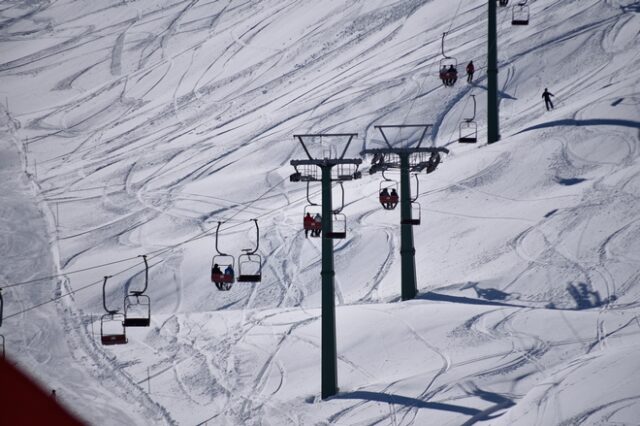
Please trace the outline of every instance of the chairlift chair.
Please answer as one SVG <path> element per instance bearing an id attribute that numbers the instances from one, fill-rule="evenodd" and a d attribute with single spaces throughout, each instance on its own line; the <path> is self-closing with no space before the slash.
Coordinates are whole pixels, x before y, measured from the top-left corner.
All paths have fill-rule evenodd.
<path id="1" fill-rule="evenodd" d="M 445 32 L 442 36 L 441 51 L 443 58 L 439 62 L 439 76 L 445 86 L 453 86 L 457 80 L 457 70 L 458 62 L 456 58 L 454 57 L 447 56 L 444 49 L 444 43 L 445 37 L 447 33 Z M 455 71 L 454 75 L 450 75 L 450 70 L 452 66 Z M 446 82 L 451 80 L 453 82 L 451 84 L 447 84 Z"/>
<path id="2" fill-rule="evenodd" d="M 506 7 L 508 5 L 508 1 L 510 0 L 499 0 L 499 6 L 502 7 Z"/>
<path id="3" fill-rule="evenodd" d="M 339 213 L 334 213 L 333 222 L 333 231 L 328 233 L 323 237 L 331 239 L 342 239 L 346 238 L 347 228 L 347 224 L 346 215 Z"/>
<path id="4" fill-rule="evenodd" d="M 396 208 L 399 201 L 398 190 L 398 182 L 385 178 L 383 173 L 384 180 L 380 182 L 379 195 L 379 201 L 382 206 L 385 210 L 392 210 Z M 391 195 L 394 190 L 395 190 L 395 195 Z"/>
<path id="5" fill-rule="evenodd" d="M 212 260 L 211 281 L 215 283 L 219 290 L 229 290 L 234 282 L 235 280 L 235 274 L 225 274 L 224 272 L 230 265 L 233 270 L 234 268 L 235 260 L 233 256 L 225 254 L 219 254 L 214 256 Z M 214 267 L 217 265 L 220 271 L 221 272 L 214 272 Z"/>
<path id="6" fill-rule="evenodd" d="M 240 282 L 261 282 L 261 267 L 262 263 L 261 256 L 257 254 L 246 252 L 251 249 L 245 249 L 245 253 L 239 256 L 238 261 L 239 274 L 237 281 Z"/>
<path id="7" fill-rule="evenodd" d="M 101 318 L 100 333 L 101 331 L 101 343 L 104 345 L 109 345 L 126 344 L 128 340 L 126 336 L 126 328 L 124 325 L 125 315 L 115 310 L 109 310 L 106 305 L 106 284 L 109 277 L 105 275 L 103 283 L 103 306 L 106 312 Z"/>
<path id="8" fill-rule="evenodd" d="M 235 281 L 235 272 L 234 268 L 235 264 L 235 258 L 232 256 L 220 251 L 218 247 L 219 233 L 221 222 L 218 222 L 216 230 L 215 245 L 215 249 L 217 253 L 212 259 L 211 274 L 211 281 L 215 283 L 219 291 L 227 291 L 231 289 L 232 285 Z M 229 268 L 234 272 L 230 274 L 224 272 Z"/>
<path id="9" fill-rule="evenodd" d="M 315 205 L 308 205 L 304 207 L 303 216 L 303 229 L 306 231 L 312 231 L 311 234 L 312 237 L 319 237 L 321 233 L 322 227 L 321 221 L 315 220 L 316 215 L 321 215 L 322 211 L 321 206 Z M 307 214 L 313 220 L 304 219 L 308 217 Z"/>
<path id="10" fill-rule="evenodd" d="M 142 255 L 145 266 L 145 284 L 143 289 L 139 291 L 132 291 L 124 298 L 124 327 L 148 327 L 150 324 L 150 298 L 144 294 L 148 286 L 148 265 L 146 255 Z"/>
<path id="11" fill-rule="evenodd" d="M 421 209 L 420 204 L 414 201 L 412 202 L 411 203 L 411 219 L 407 219 L 401 220 L 401 224 L 416 225 L 420 225 L 421 221 Z"/>
<path id="12" fill-rule="evenodd" d="M 519 26 L 529 25 L 529 16 L 530 18 L 529 7 L 526 2 L 521 2 L 513 6 L 512 11 L 512 25 Z"/>
<path id="13" fill-rule="evenodd" d="M 459 132 L 459 143 L 477 143 L 477 123 L 475 122 L 476 108 L 476 104 L 475 95 L 471 95 L 473 102 L 473 114 L 471 118 L 465 118 L 463 122 L 460 123 Z"/>
<path id="14" fill-rule="evenodd" d="M 238 258 L 238 282 L 261 282 L 261 272 L 262 260 L 260 255 L 256 254 L 259 247 L 259 240 L 260 234 L 257 219 L 251 219 L 255 222 L 257 239 L 255 248 L 243 249 L 245 253 L 240 255 Z"/>

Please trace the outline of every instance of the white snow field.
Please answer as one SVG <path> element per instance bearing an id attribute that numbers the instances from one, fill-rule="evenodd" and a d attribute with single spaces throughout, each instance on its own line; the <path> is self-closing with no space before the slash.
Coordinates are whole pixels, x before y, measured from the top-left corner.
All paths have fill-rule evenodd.
<path id="1" fill-rule="evenodd" d="M 566 425 L 587 424 L 640 425 L 640 48 L 640 0 L 530 0 L 530 26 L 511 26 L 511 7 L 498 9 L 502 141 L 486 145 L 486 1 L 474 0 L 201 0 L 0 0 L 0 260 L 0 283 L 5 301 L 2 328 L 8 356 L 88 423 L 98 425 L 317 425 Z M 414 301 L 400 302 L 399 211 L 384 211 L 376 200 L 381 174 L 369 175 L 366 157 L 361 180 L 345 183 L 348 238 L 335 244 L 339 395 L 323 402 L 320 397 L 320 240 L 306 239 L 301 228 L 307 187 L 289 181 L 291 159 L 305 157 L 292 135 L 298 133 L 358 132 L 348 156 L 381 143 L 374 124 L 434 124 L 425 144 L 452 150 L 435 173 L 419 175 L 422 225 L 414 227 L 419 295 Z M 127 330 L 128 344 L 103 347 L 99 337 L 103 276 L 108 275 L 107 305 L 121 308 L 124 294 L 143 285 L 142 253 L 150 262 L 151 327 Z M 219 292 L 209 279 L 216 225 L 221 220 L 220 250 L 235 255 L 256 243 L 251 218 L 259 219 L 263 282 L 237 283 L 229 292 Z M 474 83 L 443 87 L 437 76 L 442 33 L 448 31 L 444 48 L 464 66 L 472 58 L 477 68 Z M 470 94 L 477 96 L 478 145 L 457 144 L 458 123 L 473 113 Z M 547 86 L 557 107 L 548 113 L 540 96 Z M 402 144 L 408 135 L 389 133 L 393 143 Z M 313 184 L 312 199 L 319 203 L 319 185 Z"/>

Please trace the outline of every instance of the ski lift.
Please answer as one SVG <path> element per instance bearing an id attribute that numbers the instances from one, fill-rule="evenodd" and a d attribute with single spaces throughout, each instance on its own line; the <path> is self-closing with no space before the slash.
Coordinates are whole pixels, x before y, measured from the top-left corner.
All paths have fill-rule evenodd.
<path id="1" fill-rule="evenodd" d="M 508 5 L 508 1 L 510 0 L 499 0 L 499 6 L 502 7 L 506 7 Z"/>
<path id="2" fill-rule="evenodd" d="M 421 207 L 419 203 L 415 202 L 411 202 L 411 219 L 402 220 L 400 224 L 416 225 L 420 225 L 421 221 Z"/>
<path id="3" fill-rule="evenodd" d="M 415 225 L 420 225 L 421 221 L 421 207 L 417 200 L 419 196 L 419 182 L 418 175 L 414 174 L 416 181 L 416 196 L 410 200 L 411 204 L 411 219 L 402 219 L 400 224 Z"/>
<path id="4" fill-rule="evenodd" d="M 109 310 L 106 305 L 106 284 L 109 277 L 105 275 L 103 285 L 103 306 L 106 312 L 106 314 L 101 317 L 101 324 L 100 328 L 101 334 L 101 343 L 105 345 L 127 344 L 126 330 L 124 323 L 125 318 L 124 314 L 118 312 L 118 310 Z"/>
<path id="5" fill-rule="evenodd" d="M 332 231 L 327 233 L 323 236 L 326 238 L 333 239 L 342 239 L 346 238 L 347 228 L 347 222 L 346 215 L 342 214 L 341 212 L 344 207 L 344 188 L 342 182 L 338 182 L 341 188 L 341 208 L 333 210 L 333 216 Z"/>
<path id="6" fill-rule="evenodd" d="M 242 250 L 246 253 L 240 255 L 238 258 L 238 282 L 261 282 L 261 270 L 262 260 L 260 255 L 256 254 L 259 247 L 259 240 L 260 234 L 257 219 L 251 219 L 255 222 L 257 239 L 255 249 L 248 248 Z"/>
<path id="7" fill-rule="evenodd" d="M 141 255 L 145 265 L 145 283 L 144 288 L 140 291 L 131 291 L 124 299 L 124 327 L 148 327 L 150 324 L 150 298 L 144 294 L 148 286 L 148 273 L 149 269 L 146 255 Z"/>
<path id="8" fill-rule="evenodd" d="M 473 114 L 471 118 L 465 118 L 463 122 L 460 123 L 459 132 L 459 143 L 477 143 L 477 123 L 475 122 L 476 108 L 476 102 L 475 95 L 471 95 L 473 102 Z"/>
<path id="9" fill-rule="evenodd" d="M 311 231 L 311 237 L 319 237 L 321 233 L 322 229 L 321 216 L 321 206 L 315 205 L 308 205 L 304 207 L 303 216 L 303 229 L 306 231 Z"/>
<path id="10" fill-rule="evenodd" d="M 215 283 L 219 291 L 226 291 L 230 290 L 235 280 L 234 273 L 234 268 L 235 260 L 233 256 L 220 252 L 218 248 L 218 238 L 221 222 L 218 222 L 216 233 L 216 243 L 215 247 L 218 254 L 214 256 L 212 260 L 211 281 Z"/>
<path id="11" fill-rule="evenodd" d="M 325 235 L 325 238 L 334 239 L 345 239 L 347 232 L 347 224 L 346 215 L 339 213 L 333 212 L 333 230 Z"/>
<path id="12" fill-rule="evenodd" d="M 322 230 L 322 225 L 321 220 L 322 210 L 321 206 L 318 205 L 310 200 L 309 186 L 309 182 L 307 182 L 306 194 L 307 200 L 309 204 L 304 207 L 303 216 L 303 228 L 307 236 L 311 230 L 311 237 L 320 237 Z"/>
<path id="13" fill-rule="evenodd" d="M 1 356 L 3 360 L 5 357 L 5 340 L 4 336 L 0 334 L 0 346 Z M 0 327 L 2 326 L 3 312 L 3 306 L 4 304 L 2 294 L 2 289 L 0 289 Z"/>
<path id="14" fill-rule="evenodd" d="M 399 201 L 398 190 L 398 184 L 396 181 L 389 179 L 385 176 L 383 170 L 382 175 L 384 180 L 380 182 L 379 197 L 379 201 L 382 206 L 385 210 L 391 210 L 395 209 Z"/>
<path id="15" fill-rule="evenodd" d="M 529 7 L 526 0 L 520 2 L 516 5 L 513 6 L 512 11 L 512 25 L 520 26 L 529 25 L 529 18 L 530 14 L 529 11 Z"/>
<path id="16" fill-rule="evenodd" d="M 457 80 L 457 67 L 458 63 L 456 58 L 447 56 L 444 49 L 444 43 L 445 37 L 447 33 L 445 32 L 442 36 L 442 40 L 441 49 L 443 58 L 439 61 L 439 76 L 445 86 L 453 86 Z"/>

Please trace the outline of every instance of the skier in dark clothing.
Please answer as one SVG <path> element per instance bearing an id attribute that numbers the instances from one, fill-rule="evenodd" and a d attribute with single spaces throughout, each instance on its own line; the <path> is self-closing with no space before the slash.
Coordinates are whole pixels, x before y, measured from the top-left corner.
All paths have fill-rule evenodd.
<path id="1" fill-rule="evenodd" d="M 554 96 L 553 94 L 549 92 L 547 88 L 545 88 L 543 94 L 542 93 L 542 98 L 544 98 L 545 104 L 547 111 L 551 110 L 549 109 L 554 109 L 554 106 L 550 98 Z"/>
<path id="2" fill-rule="evenodd" d="M 467 82 L 470 83 L 472 82 L 474 71 L 475 73 L 475 68 L 473 63 L 471 60 L 466 67 L 467 77 Z"/>

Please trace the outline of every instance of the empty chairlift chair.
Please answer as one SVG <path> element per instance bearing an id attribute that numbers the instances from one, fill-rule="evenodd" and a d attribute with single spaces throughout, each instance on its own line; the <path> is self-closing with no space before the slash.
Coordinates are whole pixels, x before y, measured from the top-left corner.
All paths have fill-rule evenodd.
<path id="1" fill-rule="evenodd" d="M 347 230 L 347 222 L 346 215 L 339 213 L 334 213 L 332 231 L 326 234 L 324 238 L 337 239 L 342 239 L 346 238 Z"/>
<path id="2" fill-rule="evenodd" d="M 420 225 L 421 221 L 421 208 L 420 203 L 416 202 L 419 196 L 420 191 L 419 188 L 419 182 L 418 175 L 414 174 L 416 181 L 416 196 L 411 199 L 411 218 L 401 219 L 401 224 L 406 225 Z"/>
<path id="3" fill-rule="evenodd" d="M 520 26 L 529 25 L 529 18 L 530 14 L 529 11 L 529 7 L 526 3 L 526 1 L 517 4 L 513 6 L 512 11 L 512 25 Z"/>
<path id="4" fill-rule="evenodd" d="M 475 122 L 476 108 L 476 104 L 475 95 L 471 95 L 473 102 L 473 115 L 471 118 L 467 118 L 462 122 L 460 123 L 459 132 L 459 143 L 477 143 L 477 123 Z"/>
<path id="5" fill-rule="evenodd" d="M 421 209 L 420 204 L 414 201 L 415 202 L 411 202 L 411 219 L 401 220 L 401 224 L 416 225 L 420 225 L 421 221 Z"/>
<path id="6" fill-rule="evenodd" d="M 148 272 L 149 270 L 146 255 L 142 255 L 145 266 L 145 283 L 144 288 L 140 291 L 132 291 L 124 298 L 124 327 L 148 327 L 150 324 L 150 298 L 144 294 L 148 286 Z"/>
<path id="7" fill-rule="evenodd" d="M 101 318 L 101 324 L 100 328 L 101 336 L 101 343 L 104 345 L 112 345 L 127 344 L 126 329 L 124 325 L 125 316 L 117 310 L 109 310 L 106 305 L 106 284 L 109 277 L 105 275 L 103 283 L 103 306 L 106 312 Z"/>
<path id="8" fill-rule="evenodd" d="M 259 247 L 260 234 L 258 224 L 256 219 L 252 219 L 256 227 L 256 233 L 257 237 L 256 241 L 256 245 L 254 249 L 242 249 L 245 253 L 240 255 L 238 258 L 238 282 L 261 282 L 261 269 L 262 261 L 261 256 L 256 253 Z"/>
<path id="9" fill-rule="evenodd" d="M 341 190 L 341 207 L 333 211 L 332 227 L 332 231 L 327 233 L 324 236 L 324 238 L 335 239 L 342 239 L 346 238 L 347 228 L 347 222 L 346 215 L 342 214 L 341 212 L 344 207 L 344 194 L 345 196 L 344 188 L 342 182 L 338 182 L 340 186 Z"/>

